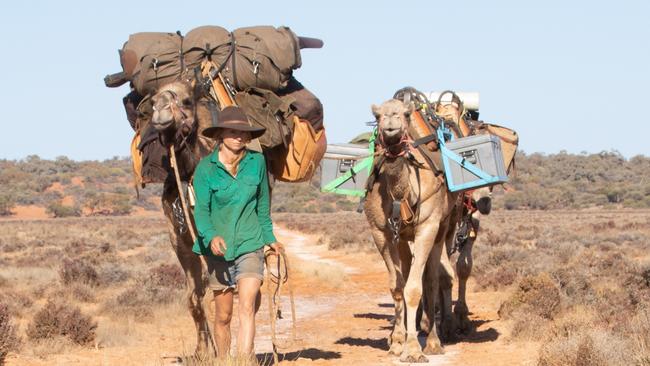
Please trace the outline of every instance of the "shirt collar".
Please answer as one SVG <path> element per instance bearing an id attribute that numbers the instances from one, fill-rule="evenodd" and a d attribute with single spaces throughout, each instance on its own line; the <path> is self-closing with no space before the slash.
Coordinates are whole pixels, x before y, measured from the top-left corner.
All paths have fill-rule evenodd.
<path id="1" fill-rule="evenodd" d="M 210 161 L 218 166 L 223 168 L 225 170 L 225 166 L 220 162 L 218 157 L 219 155 L 219 149 L 220 145 L 216 145 L 216 146 L 212 153 L 210 157 Z M 239 169 L 240 169 L 244 166 L 246 161 L 253 159 L 253 154 L 251 154 L 249 150 L 245 148 L 245 155 L 242 159 L 239 164 Z"/>

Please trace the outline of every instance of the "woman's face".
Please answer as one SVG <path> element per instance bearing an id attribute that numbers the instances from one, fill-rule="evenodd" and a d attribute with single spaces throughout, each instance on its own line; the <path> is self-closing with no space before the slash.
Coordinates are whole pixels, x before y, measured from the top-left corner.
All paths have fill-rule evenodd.
<path id="1" fill-rule="evenodd" d="M 221 134 L 221 138 L 225 146 L 229 149 L 233 151 L 239 151 L 245 148 L 252 138 L 250 132 L 231 129 L 226 128 L 222 130 Z"/>

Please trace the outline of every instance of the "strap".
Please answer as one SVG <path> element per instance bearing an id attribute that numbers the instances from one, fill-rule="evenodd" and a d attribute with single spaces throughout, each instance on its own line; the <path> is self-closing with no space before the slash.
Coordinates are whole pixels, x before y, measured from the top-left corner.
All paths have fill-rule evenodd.
<path id="1" fill-rule="evenodd" d="M 231 40 L 231 60 L 233 80 L 234 85 L 235 89 L 239 90 L 240 88 L 238 84 L 237 78 L 236 67 L 236 63 L 235 61 L 236 57 L 234 56 L 234 52 L 236 45 L 236 41 L 234 36 L 234 32 L 230 32 Z"/>
<path id="2" fill-rule="evenodd" d="M 210 112 L 212 127 L 216 127 L 218 123 L 219 117 L 219 111 L 216 104 L 214 100 L 209 100 L 207 104 L 209 112 Z"/>
<path id="3" fill-rule="evenodd" d="M 435 133 L 424 137 L 417 139 L 412 143 L 413 147 L 417 147 L 416 148 L 421 145 L 425 145 L 429 143 L 430 142 L 434 141 L 437 139 L 437 135 Z"/>
<path id="4" fill-rule="evenodd" d="M 401 221 L 401 205 L 402 201 L 400 200 L 394 200 L 392 203 L 391 219 L 395 222 L 399 222 L 400 219 Z"/>
<path id="5" fill-rule="evenodd" d="M 181 33 L 180 30 L 177 30 L 176 33 L 180 38 L 180 50 L 179 54 L 180 68 L 182 74 L 185 71 L 184 54 L 183 46 L 184 38 Z M 180 80 L 180 76 L 179 74 L 179 78 Z"/>
<path id="6" fill-rule="evenodd" d="M 423 146 L 417 146 L 417 148 L 420 152 L 429 166 L 436 176 L 438 176 L 442 171 L 436 164 L 433 159 L 428 153 L 428 149 L 427 151 Z"/>

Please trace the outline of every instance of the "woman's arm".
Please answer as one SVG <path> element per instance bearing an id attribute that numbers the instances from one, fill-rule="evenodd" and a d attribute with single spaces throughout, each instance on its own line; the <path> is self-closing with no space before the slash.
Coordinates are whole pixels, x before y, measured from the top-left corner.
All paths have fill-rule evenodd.
<path id="1" fill-rule="evenodd" d="M 264 244 L 271 244 L 277 241 L 273 233 L 273 225 L 270 216 L 270 202 L 269 185 L 265 161 L 262 157 L 261 168 L 261 179 L 257 193 L 257 213 L 260 226 L 261 226 Z"/>
<path id="2" fill-rule="evenodd" d="M 196 196 L 196 204 L 194 212 L 194 218 L 198 232 L 202 239 L 202 243 L 206 248 L 209 247 L 210 243 L 217 233 L 213 226 L 210 216 L 210 206 L 211 196 L 210 187 L 207 179 L 207 175 L 201 165 L 198 166 L 195 172 L 193 180 L 193 185 Z"/>

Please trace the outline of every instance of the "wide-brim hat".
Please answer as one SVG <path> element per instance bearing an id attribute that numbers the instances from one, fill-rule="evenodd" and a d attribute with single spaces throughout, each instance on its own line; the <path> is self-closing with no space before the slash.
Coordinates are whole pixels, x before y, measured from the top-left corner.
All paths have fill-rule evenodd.
<path id="1" fill-rule="evenodd" d="M 202 131 L 202 135 L 212 138 L 218 133 L 220 129 L 232 129 L 242 131 L 246 131 L 251 133 L 251 138 L 253 139 L 261 137 L 265 133 L 265 128 L 251 125 L 247 117 L 241 108 L 234 106 L 229 106 L 218 112 L 218 120 L 214 126 L 207 128 Z"/>

